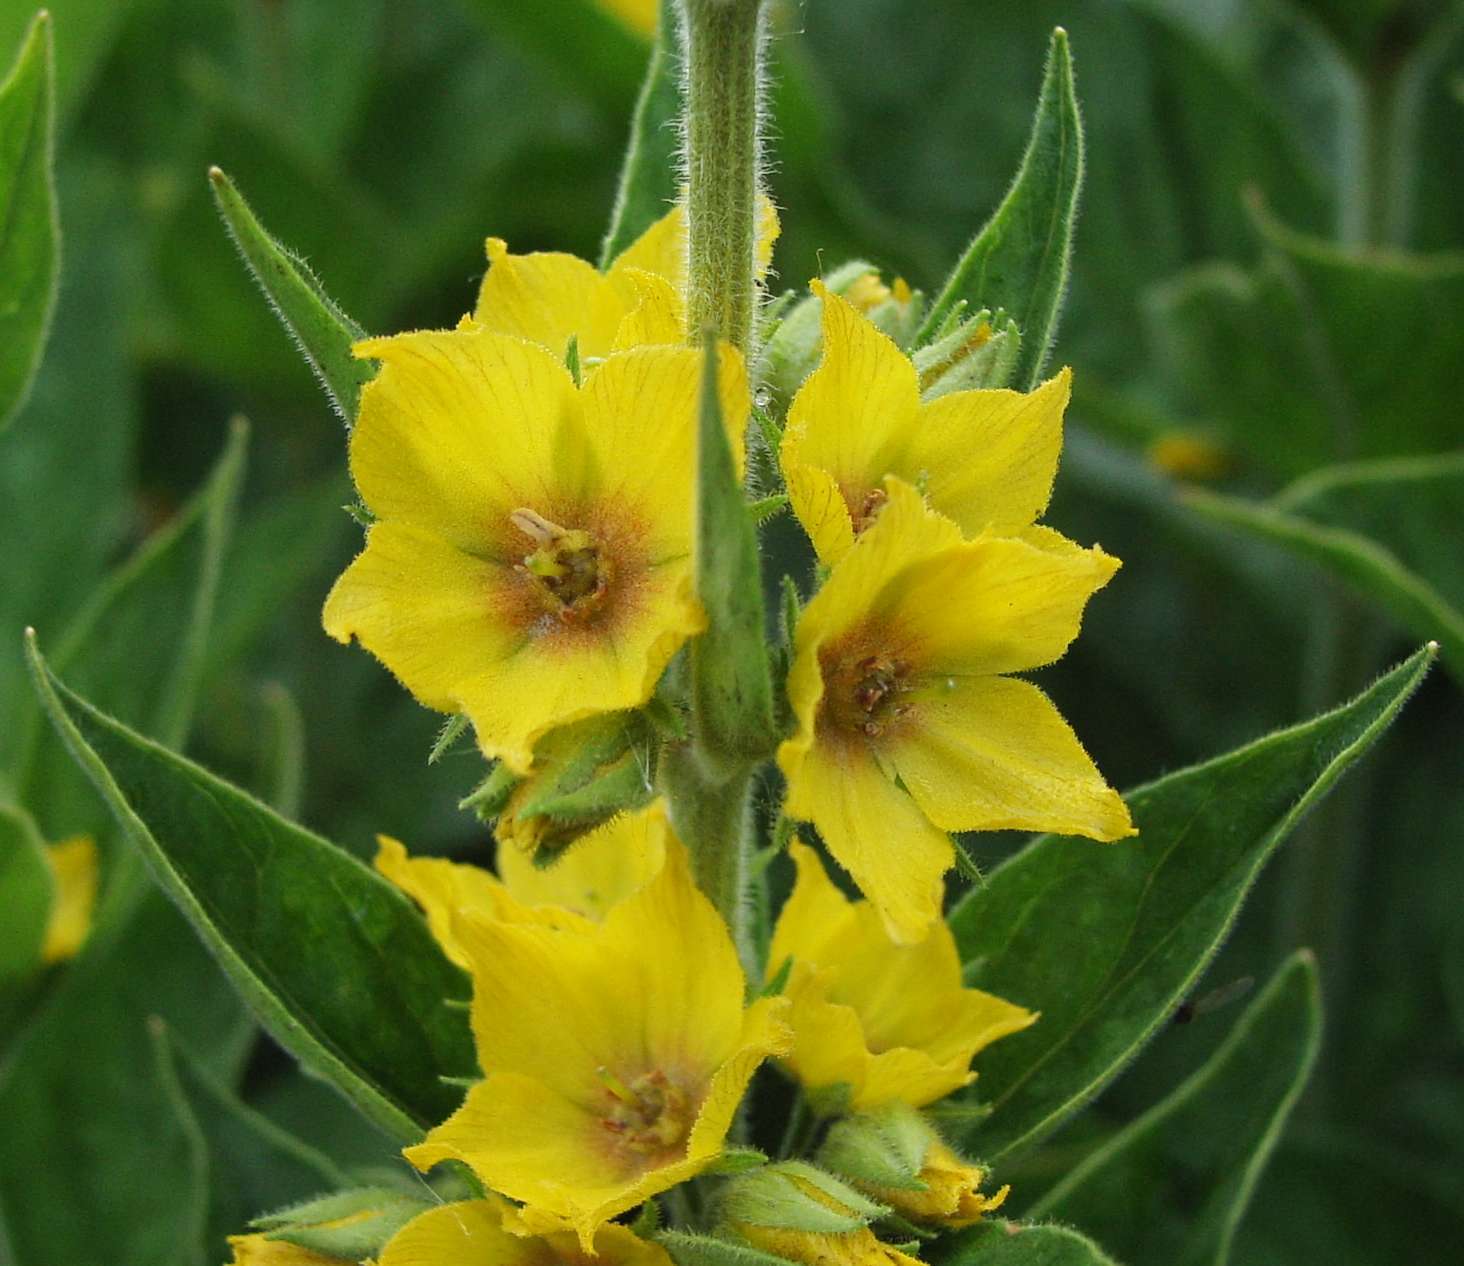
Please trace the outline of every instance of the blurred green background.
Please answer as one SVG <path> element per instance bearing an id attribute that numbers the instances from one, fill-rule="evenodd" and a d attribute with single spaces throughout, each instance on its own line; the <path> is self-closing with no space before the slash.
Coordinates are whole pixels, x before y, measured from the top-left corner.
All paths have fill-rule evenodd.
<path id="1" fill-rule="evenodd" d="M 1076 367 L 1076 396 L 1051 524 L 1126 560 L 1067 660 L 1041 678 L 1113 782 L 1128 787 L 1340 702 L 1435 629 L 1371 570 L 1342 581 L 1335 540 L 1329 563 L 1234 524 L 1236 502 L 1195 504 L 1156 440 L 1202 440 L 1210 492 L 1360 534 L 1464 627 L 1460 373 L 1464 350 L 1464 7 L 1433 0 L 806 0 L 778 5 L 772 191 L 783 213 L 777 284 L 793 287 L 857 254 L 931 292 L 1005 190 L 1023 150 L 1052 26 L 1070 31 L 1087 131 L 1087 173 L 1068 305 L 1054 359 Z M 245 272 L 215 215 L 204 171 L 216 162 L 234 178 L 272 233 L 305 256 L 338 302 L 371 332 L 450 324 L 473 303 L 485 237 L 597 256 L 647 45 L 588 0 L 55 0 L 59 200 L 64 239 L 60 306 L 34 397 L 0 442 L 0 699 L 15 721 L 0 736 L 6 767 L 31 734 L 38 748 L 26 802 L 48 840 L 92 830 L 111 870 L 120 851 L 104 808 L 35 723 L 18 647 L 26 623 L 54 646 L 100 580 L 204 482 L 238 413 L 253 426 L 239 519 L 226 559 L 190 752 L 222 773 L 290 802 L 277 768 L 303 750 L 300 820 L 365 855 L 381 830 L 422 849 L 474 854 L 484 831 L 453 807 L 481 773 L 468 752 L 425 764 L 440 719 L 417 708 L 370 657 L 327 641 L 317 619 L 324 592 L 360 542 L 348 514 L 342 427 Z M 1264 979 L 1293 945 L 1316 947 L 1327 994 L 1323 1061 L 1257 1193 L 1231 1260 L 1249 1264 L 1454 1261 L 1464 1236 L 1464 665 L 1446 658 L 1377 753 L 1305 825 L 1267 875 L 1208 980 Z M 0 1034 L 0 1261 L 35 1266 L 222 1261 L 222 1234 L 262 1209 L 323 1186 L 318 1159 L 269 1146 L 250 1113 L 261 1113 L 350 1168 L 390 1164 L 386 1143 L 252 1031 L 229 987 L 171 907 L 143 890 L 110 906 L 83 955 L 48 978 L 25 1023 Z M 1218 1044 L 1229 1019 L 1215 1013 L 1163 1032 L 1129 1075 L 1010 1179 L 1017 1212 L 1099 1138 L 1161 1097 Z M 99 655 L 143 683 L 168 656 L 183 591 L 159 582 L 156 612 L 93 633 Z M 1336 463 L 1395 458 L 1341 484 L 1270 502 L 1292 480 Z M 18 44 L 33 10 L 2 0 L 0 59 Z M 141 723 L 148 701 L 98 700 Z"/>

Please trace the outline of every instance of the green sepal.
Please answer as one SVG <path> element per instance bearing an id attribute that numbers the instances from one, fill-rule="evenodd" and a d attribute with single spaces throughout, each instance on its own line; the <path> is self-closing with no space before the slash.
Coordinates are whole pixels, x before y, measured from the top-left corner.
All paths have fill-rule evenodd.
<path id="1" fill-rule="evenodd" d="M 660 1203 L 653 1195 L 645 1200 L 636 1216 L 630 1224 L 631 1232 L 644 1239 L 652 1238 L 664 1225 L 664 1217 Z"/>
<path id="2" fill-rule="evenodd" d="M 57 298 L 60 240 L 53 172 L 54 132 L 53 50 L 50 15 L 44 9 L 33 19 L 10 72 L 0 86 L 0 242 L 0 432 L 5 429 L 27 399 L 44 351 Z"/>
<path id="3" fill-rule="evenodd" d="M 748 1146 L 727 1146 L 711 1164 L 705 1172 L 720 1175 L 737 1175 L 768 1165 L 769 1157 L 759 1149 Z"/>
<path id="4" fill-rule="evenodd" d="M 467 730 L 470 722 L 466 714 L 458 713 L 449 717 L 442 727 L 428 755 L 427 762 L 430 765 L 437 763 Z"/>
<path id="5" fill-rule="evenodd" d="M 940 1136 L 917 1110 L 903 1103 L 894 1103 L 875 1112 L 842 1118 L 832 1124 L 817 1154 L 818 1163 L 840 1176 L 881 1187 L 908 1190 L 925 1190 L 925 1184 L 918 1178 L 929 1150 Z"/>
<path id="6" fill-rule="evenodd" d="M 253 1220 L 251 1227 L 266 1233 L 266 1239 L 286 1242 L 354 1263 L 379 1254 L 384 1246 L 405 1224 L 435 1205 L 422 1197 L 388 1187 L 363 1187 L 322 1196 Z M 345 1219 L 354 1219 L 346 1225 L 321 1225 Z"/>
<path id="7" fill-rule="evenodd" d="M 641 807 L 652 799 L 658 745 L 653 727 L 640 712 L 625 712 L 590 718 L 552 732 L 537 745 L 532 773 L 518 782 L 502 807 L 502 816 L 511 820 L 504 831 L 531 845 L 535 864 L 552 864 L 572 842 L 619 813 Z"/>
<path id="8" fill-rule="evenodd" d="M 760 565 L 757 538 L 737 475 L 718 396 L 717 381 L 719 357 L 716 341 L 709 336 L 705 345 L 699 424 L 695 558 L 697 594 L 707 614 L 708 630 L 692 641 L 690 654 L 693 733 L 698 755 L 710 771 L 726 777 L 765 758 L 773 740 L 772 688 L 767 655 Z"/>
<path id="9" fill-rule="evenodd" d="M 915 340 L 920 345 L 931 339 L 958 300 L 966 300 L 970 309 L 1004 309 L 1021 330 L 1021 346 L 1012 380 L 1018 390 L 1030 390 L 1038 381 L 1055 333 L 1068 276 L 1073 231 L 1084 168 L 1083 135 L 1066 32 L 1058 27 L 1051 37 L 1046 68 L 1028 145 L 1014 182 L 1000 206 L 970 244 L 933 303 Z"/>
<path id="10" fill-rule="evenodd" d="M 654 1237 L 667 1251 L 677 1266 L 790 1266 L 788 1260 L 741 1242 L 722 1237 L 682 1231 L 662 1231 Z"/>
<path id="11" fill-rule="evenodd" d="M 351 348 L 365 333 L 328 295 L 305 263 L 269 235 L 228 176 L 215 166 L 208 171 L 217 208 L 243 259 L 269 303 L 349 429 L 355 422 L 361 389 L 376 375 L 373 363 L 354 358 Z"/>
<path id="12" fill-rule="evenodd" d="M 857 1230 L 889 1212 L 887 1208 L 816 1166 L 800 1160 L 786 1160 L 744 1174 L 730 1182 L 719 1197 L 719 1219 L 723 1224 L 759 1226 L 808 1232 L 838 1234 Z M 819 1194 L 810 1194 L 809 1186 Z"/>
<path id="13" fill-rule="evenodd" d="M 755 526 L 760 526 L 785 510 L 789 504 L 789 497 L 785 494 L 773 494 L 749 503 L 747 508 L 749 517 Z"/>
<path id="14" fill-rule="evenodd" d="M 676 31 L 678 0 L 661 0 L 658 28 L 631 121 L 631 138 L 622 164 L 611 221 L 602 245 L 599 267 L 604 271 L 642 234 L 667 213 L 678 194 L 681 95 L 681 81 Z"/>
<path id="15" fill-rule="evenodd" d="M 920 376 L 922 400 L 928 402 L 955 391 L 1008 387 L 1015 373 L 1021 346 L 1021 336 L 1015 321 L 999 313 L 994 316 L 984 310 L 975 316 L 959 323 L 953 331 L 915 352 L 913 359 Z M 973 349 L 970 345 L 976 339 L 982 340 Z"/>
<path id="16" fill-rule="evenodd" d="M 757 998 L 780 996 L 785 989 L 793 967 L 794 959 L 792 955 L 788 955 L 757 993 Z"/>
<path id="17" fill-rule="evenodd" d="M 490 821 L 499 815 L 522 777 L 500 762 L 494 764 L 487 775 L 474 790 L 458 802 L 459 810 L 471 810 L 483 821 Z"/>

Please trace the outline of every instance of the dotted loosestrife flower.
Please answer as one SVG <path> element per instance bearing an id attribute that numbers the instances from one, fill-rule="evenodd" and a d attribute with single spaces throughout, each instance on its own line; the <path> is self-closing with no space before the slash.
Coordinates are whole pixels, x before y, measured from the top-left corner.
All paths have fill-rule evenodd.
<path id="1" fill-rule="evenodd" d="M 591 264 L 563 251 L 513 255 L 501 238 L 487 238 L 488 269 L 471 320 L 484 328 L 538 342 L 562 357 L 571 338 L 575 338 L 582 360 L 602 358 L 614 351 L 644 344 L 680 344 L 686 341 L 684 298 L 688 262 L 688 234 L 684 209 L 678 206 L 651 226 L 602 273 Z M 758 250 L 758 275 L 765 275 L 779 230 L 776 212 L 770 202 L 763 201 Z"/>
<path id="2" fill-rule="evenodd" d="M 585 1252 L 592 1249 L 596 1232 L 609 1219 L 700 1172 L 717 1157 L 749 1079 L 763 1058 L 786 1052 L 791 1037 L 781 1018 L 787 1000 L 767 997 L 744 1008 L 744 978 L 727 927 L 692 880 L 684 848 L 671 846 L 658 878 L 612 909 L 603 922 L 575 930 L 462 916 L 455 921 L 455 942 L 465 952 L 474 984 L 472 1023 L 486 1078 L 471 1088 L 461 1109 L 404 1155 L 422 1170 L 449 1158 L 467 1163 L 486 1187 L 523 1203 L 524 1227 L 536 1234 L 572 1226 Z"/>
<path id="3" fill-rule="evenodd" d="M 573 1232 L 566 1231 L 540 1236 L 523 1234 L 511 1205 L 496 1197 L 446 1204 L 425 1212 L 406 1224 L 384 1247 L 378 1266 L 673 1266 L 664 1248 L 640 1238 L 624 1226 L 609 1223 L 596 1231 L 590 1251 L 583 1250 Z"/>
<path id="4" fill-rule="evenodd" d="M 542 922 L 554 926 L 579 926 L 588 920 L 598 922 L 618 903 L 642 888 L 661 872 L 671 834 L 664 804 L 658 801 L 637 811 L 621 814 L 574 843 L 551 866 L 539 868 L 512 846 L 498 845 L 498 876 L 478 866 L 432 857 L 409 857 L 401 843 L 386 836 L 379 837 L 375 868 L 422 907 L 433 933 L 450 958 L 464 968 L 472 967 L 467 951 L 456 941 L 455 920 L 464 915 L 514 922 Z"/>
<path id="5" fill-rule="evenodd" d="M 54 884 L 54 897 L 39 955 L 43 964 L 54 964 L 76 956 L 90 930 L 98 883 L 97 849 L 93 840 L 86 836 L 75 836 L 48 846 L 45 855 L 51 870 Z"/>
<path id="6" fill-rule="evenodd" d="M 885 504 L 884 478 L 891 473 L 921 489 L 934 508 L 957 522 L 969 536 L 984 531 L 1013 536 L 1034 523 L 1049 501 L 1061 447 L 1063 414 L 1070 395 L 1070 373 L 1066 369 L 1031 393 L 992 389 L 956 391 L 922 404 L 918 372 L 909 358 L 848 301 L 814 281 L 812 288 L 823 300 L 823 359 L 791 402 L 780 455 L 791 504 L 823 563 L 837 563 Z"/>
<path id="7" fill-rule="evenodd" d="M 796 629 L 788 692 L 798 728 L 780 747 L 777 760 L 788 781 L 788 815 L 815 823 L 830 851 L 879 911 L 892 938 L 904 944 L 920 940 L 941 912 L 942 875 L 954 858 L 947 830 L 1039 829 L 1110 840 L 1134 833 L 1125 805 L 1098 772 L 1067 724 L 1037 686 L 1002 675 L 1034 668 L 1058 659 L 1076 635 L 1086 600 L 1109 579 L 1120 564 L 1097 547 L 1087 551 L 1048 529 L 1029 529 L 1023 540 L 987 536 L 965 542 L 956 523 L 928 509 L 914 487 L 891 476 L 884 485 L 888 504 L 806 607 Z"/>
<path id="8" fill-rule="evenodd" d="M 365 388 L 351 444 L 351 469 L 362 498 L 375 516 L 364 550 L 337 581 L 324 607 L 324 629 L 341 642 L 356 637 L 427 707 L 469 715 L 484 753 L 527 773 L 535 741 L 551 728 L 594 714 L 644 703 L 676 648 L 706 623 L 692 590 L 694 451 L 701 354 L 687 347 L 645 347 L 611 357 L 577 385 L 561 362 L 539 346 L 477 327 L 367 340 L 355 352 L 382 361 L 381 373 Z M 733 348 L 723 348 L 718 389 L 737 454 L 749 406 L 743 362 Z"/>
<path id="9" fill-rule="evenodd" d="M 850 902 L 829 879 L 813 850 L 796 840 L 790 850 L 798 870 L 795 888 L 779 915 L 768 958 L 770 976 L 792 961 L 787 987 L 795 1046 L 782 1062 L 812 1094 L 848 1086 L 850 1110 L 864 1112 L 896 1101 L 919 1108 L 975 1080 L 968 1067 L 975 1054 L 995 1040 L 1033 1024 L 1037 1015 L 992 995 L 962 986 L 961 964 L 950 927 L 938 919 L 924 940 L 914 945 L 893 944 L 877 911 L 867 902 Z"/>

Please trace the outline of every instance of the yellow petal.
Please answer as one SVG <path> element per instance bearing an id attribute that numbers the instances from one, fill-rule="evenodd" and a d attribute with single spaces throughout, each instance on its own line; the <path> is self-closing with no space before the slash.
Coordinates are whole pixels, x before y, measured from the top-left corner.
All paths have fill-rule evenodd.
<path id="1" fill-rule="evenodd" d="M 903 782 L 929 819 L 948 830 L 1042 830 L 1112 841 L 1135 833 L 1125 803 L 1104 780 L 1069 727 L 1043 693 L 1028 682 L 1006 678 L 953 678 L 947 686 L 920 692 L 909 723 L 886 749 Z"/>
<path id="2" fill-rule="evenodd" d="M 627 283 L 634 293 L 633 305 L 618 326 L 612 350 L 619 351 L 642 345 L 668 344 L 681 345 L 686 342 L 685 319 L 681 298 L 666 279 L 656 274 L 637 269 L 626 269 L 625 274 Z"/>
<path id="3" fill-rule="evenodd" d="M 872 509 L 867 499 L 878 496 L 885 476 L 900 467 L 914 432 L 919 405 L 918 377 L 913 365 L 892 342 L 846 301 L 815 282 L 810 286 L 823 300 L 823 359 L 791 402 L 780 457 L 785 473 L 809 465 L 825 471 L 837 485 L 856 529 Z M 805 505 L 794 494 L 802 491 L 789 484 L 794 512 L 809 531 L 828 510 L 821 501 Z M 834 539 L 826 530 L 820 533 L 825 545 Z M 839 559 L 822 557 L 826 564 Z"/>
<path id="4" fill-rule="evenodd" d="M 513 256 L 501 239 L 491 238 L 487 242 L 489 269 L 482 284 L 473 318 L 486 329 L 538 343 L 556 357 L 564 357 L 570 337 L 577 338 L 581 358 L 608 355 L 618 325 L 628 309 L 618 290 L 590 264 L 569 254 L 550 252 Z"/>
<path id="5" fill-rule="evenodd" d="M 834 858 L 849 871 L 857 885 L 879 912 L 892 940 L 901 944 L 920 941 L 940 914 L 943 895 L 943 874 L 953 862 L 953 848 L 945 833 L 931 824 L 909 796 L 880 767 L 867 745 L 854 740 L 815 743 L 800 759 L 786 742 L 779 751 L 779 762 L 788 780 L 787 812 L 793 817 L 813 822 Z"/>
<path id="6" fill-rule="evenodd" d="M 54 897 L 40 951 L 41 963 L 53 964 L 73 957 L 82 946 L 90 930 L 98 883 L 98 861 L 95 843 L 89 836 L 76 836 L 51 845 L 46 850 L 46 857 L 51 869 L 54 883 Z"/>
<path id="7" fill-rule="evenodd" d="M 688 555 L 692 535 L 695 444 L 703 353 L 685 346 L 640 347 L 611 357 L 585 379 L 582 397 L 590 460 L 602 473 L 602 495 L 620 506 L 633 508 L 646 529 L 645 545 L 655 560 Z M 742 467 L 745 430 L 750 406 L 745 369 L 740 354 L 724 343 L 719 354 L 718 387 L 723 416 L 739 473 Z"/>
<path id="8" fill-rule="evenodd" d="M 572 844 L 563 855 L 547 866 L 538 866 L 521 850 L 500 844 L 497 865 L 506 887 L 518 901 L 531 906 L 558 906 L 577 912 L 595 920 L 603 920 L 611 908 L 648 884 L 662 870 L 667 850 L 669 827 L 663 802 L 657 801 L 641 809 L 618 815 Z"/>
<path id="9" fill-rule="evenodd" d="M 650 273 L 665 279 L 677 295 L 684 293 L 687 270 L 688 237 L 684 207 L 676 205 L 641 234 L 612 264 L 606 276 L 628 302 L 634 292 L 628 288 L 629 274 L 634 270 Z"/>
<path id="10" fill-rule="evenodd" d="M 855 534 L 848 506 L 835 478 L 821 467 L 806 464 L 794 465 L 785 460 L 783 466 L 785 484 L 790 501 L 819 558 L 832 562 L 843 558 L 854 543 Z"/>
<path id="11" fill-rule="evenodd" d="M 468 697 L 491 687 L 496 666 L 519 647 L 522 638 L 501 614 L 507 600 L 495 602 L 494 595 L 503 593 L 508 579 L 505 567 L 470 555 L 432 533 L 402 522 L 380 521 L 368 530 L 365 549 L 334 584 L 322 613 L 325 631 L 339 641 L 349 642 L 353 636 L 382 661 L 424 705 L 444 712 L 465 711 Z"/>
<path id="12" fill-rule="evenodd" d="M 356 355 L 381 360 L 382 370 L 363 391 L 358 422 L 351 441 L 351 471 L 365 503 L 380 518 L 409 523 L 477 554 L 504 554 L 521 544 L 507 518 L 514 508 L 527 505 L 552 518 L 566 506 L 581 502 L 591 490 L 580 454 L 583 445 L 575 385 L 561 362 L 540 347 L 481 328 L 406 334 L 357 343 Z"/>
<path id="13" fill-rule="evenodd" d="M 233 1255 L 231 1266 L 342 1266 L 342 1259 L 315 1252 L 282 1240 L 267 1239 L 262 1233 L 227 1237 Z"/>
<path id="14" fill-rule="evenodd" d="M 831 960 L 830 947 L 852 920 L 852 903 L 829 879 L 814 850 L 796 838 L 789 846 L 789 853 L 795 865 L 796 879 L 791 893 L 779 912 L 768 954 L 767 979 L 771 980 L 789 959 L 810 964 L 828 964 Z"/>
<path id="15" fill-rule="evenodd" d="M 1071 372 L 1066 369 L 1030 393 L 1002 390 L 975 390 L 950 393 L 922 407 L 907 459 L 909 469 L 898 472 L 909 478 L 918 478 L 932 506 L 955 520 L 969 536 L 986 530 L 1007 536 L 1032 523 L 1048 504 L 1062 443 L 1062 418 L 1070 396 Z"/>
<path id="16" fill-rule="evenodd" d="M 872 620 L 890 633 L 889 647 L 910 659 L 917 674 L 993 674 L 1020 671 L 1048 664 L 1060 657 L 1077 635 L 1086 602 L 1116 573 L 1120 562 L 1097 547 L 1061 549 L 1053 542 L 1058 533 L 1035 534 L 1029 539 L 985 537 L 915 560 L 892 576 L 869 603 Z"/>
<path id="17" fill-rule="evenodd" d="M 514 1236 L 503 1229 L 502 1203 L 496 1200 L 471 1200 L 440 1205 L 412 1219 L 394 1235 L 382 1251 L 378 1266 L 549 1266 L 555 1259 L 542 1243 Z"/>

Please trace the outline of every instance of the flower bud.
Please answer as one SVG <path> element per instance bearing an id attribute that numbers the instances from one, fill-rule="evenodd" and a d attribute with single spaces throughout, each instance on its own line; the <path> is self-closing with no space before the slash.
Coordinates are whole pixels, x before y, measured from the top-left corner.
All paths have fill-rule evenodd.
<path id="1" fill-rule="evenodd" d="M 911 1266 L 916 1260 L 877 1239 L 868 1224 L 888 1211 L 886 1207 L 870 1200 L 823 1170 L 804 1162 L 789 1161 L 759 1169 L 732 1181 L 724 1194 L 721 1215 L 724 1226 L 758 1249 L 806 1266 Z"/>
<path id="2" fill-rule="evenodd" d="M 1020 344 L 1020 334 L 1015 322 L 983 310 L 957 324 L 949 331 L 915 352 L 912 358 L 920 376 L 921 399 L 927 402 L 954 391 L 1007 387 L 1014 371 Z"/>
<path id="3" fill-rule="evenodd" d="M 427 1207 L 425 1200 L 391 1188 L 371 1187 L 344 1191 L 313 1199 L 252 1221 L 253 1234 L 228 1237 L 234 1256 L 232 1266 L 338 1266 L 374 1257 L 398 1230 Z"/>
<path id="4" fill-rule="evenodd" d="M 922 1115 L 906 1105 L 896 1104 L 871 1114 L 845 1118 L 832 1126 L 818 1156 L 819 1162 L 852 1182 L 857 1188 L 910 1222 L 952 1228 L 970 1226 L 1003 1203 L 1010 1188 L 1004 1187 L 989 1197 L 980 1191 L 988 1171 L 957 1156 Z"/>

